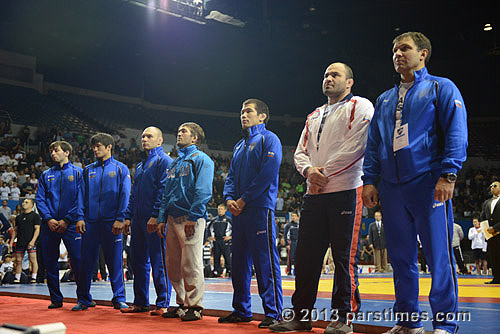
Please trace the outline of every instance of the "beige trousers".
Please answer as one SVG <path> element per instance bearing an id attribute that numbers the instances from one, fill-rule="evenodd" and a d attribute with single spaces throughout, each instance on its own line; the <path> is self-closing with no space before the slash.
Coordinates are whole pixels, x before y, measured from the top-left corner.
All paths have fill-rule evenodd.
<path id="1" fill-rule="evenodd" d="M 386 272 L 387 270 L 387 249 L 383 248 L 385 249 L 374 249 L 374 256 L 375 272 Z"/>
<path id="2" fill-rule="evenodd" d="M 184 231 L 186 216 L 175 218 L 169 216 L 167 221 L 166 236 L 166 263 L 169 279 L 176 293 L 176 300 L 177 304 L 187 307 L 203 307 L 202 302 L 204 290 L 204 280 L 202 255 L 203 239 L 205 227 L 205 219 L 201 218 L 196 221 L 194 234 L 191 238 L 187 239 Z"/>

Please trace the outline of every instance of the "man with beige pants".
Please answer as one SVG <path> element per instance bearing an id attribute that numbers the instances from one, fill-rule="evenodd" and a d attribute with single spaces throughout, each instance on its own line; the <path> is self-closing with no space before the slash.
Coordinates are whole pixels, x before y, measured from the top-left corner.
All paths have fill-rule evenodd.
<path id="1" fill-rule="evenodd" d="M 179 128 L 177 138 L 178 156 L 169 167 L 158 218 L 158 233 L 164 238 L 166 230 L 166 260 L 169 279 L 176 292 L 176 299 L 178 306 L 162 314 L 163 318 L 180 318 L 184 321 L 193 321 L 202 319 L 204 282 L 202 255 L 203 239 L 205 228 L 206 206 L 212 195 L 212 184 L 214 172 L 214 163 L 206 154 L 198 149 L 197 145 L 201 144 L 205 137 L 203 130 L 198 124 L 190 122 L 182 124 Z"/>
<path id="2" fill-rule="evenodd" d="M 378 211 L 374 213 L 375 221 L 369 225 L 369 236 L 370 248 L 374 250 L 374 255 L 375 273 L 383 273 L 387 271 L 387 256 L 386 241 L 385 236 L 384 227 L 382 223 L 382 212 Z"/>

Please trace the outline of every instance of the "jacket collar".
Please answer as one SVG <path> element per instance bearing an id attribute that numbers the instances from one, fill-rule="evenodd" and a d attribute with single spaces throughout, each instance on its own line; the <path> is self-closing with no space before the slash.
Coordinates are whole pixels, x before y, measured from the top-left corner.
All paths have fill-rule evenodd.
<path id="1" fill-rule="evenodd" d="M 59 170 L 63 169 L 61 170 L 64 170 L 70 167 L 71 163 L 69 160 L 67 164 L 66 162 L 62 167 L 61 169 L 61 166 L 59 164 L 55 164 L 54 167 L 55 169 Z"/>
<path id="2" fill-rule="evenodd" d="M 198 150 L 197 146 L 194 144 L 188 146 L 178 150 L 178 154 L 180 158 L 183 158 L 188 155 L 192 153 L 197 150 Z"/>
<path id="3" fill-rule="evenodd" d="M 150 150 L 148 154 L 148 158 L 150 158 L 154 156 L 159 154 L 159 153 L 163 152 L 163 148 L 160 146 L 158 147 L 156 147 Z"/>
<path id="4" fill-rule="evenodd" d="M 417 71 L 414 71 L 414 78 L 415 76 L 414 82 L 416 83 L 421 81 L 425 79 L 424 78 L 428 76 L 428 71 L 426 67 L 424 66 L 423 68 Z M 396 84 L 396 88 L 398 88 L 400 83 L 400 77 Z"/>
<path id="5" fill-rule="evenodd" d="M 103 166 L 101 165 L 107 166 L 110 162 L 114 160 L 113 156 L 112 156 L 106 160 L 103 161 L 99 160 L 96 161 L 96 165 L 99 166 Z"/>
<path id="6" fill-rule="evenodd" d="M 262 134 L 266 129 L 265 127 L 265 123 L 260 123 L 262 124 L 258 124 L 247 129 L 249 137 L 252 137 L 258 134 Z"/>

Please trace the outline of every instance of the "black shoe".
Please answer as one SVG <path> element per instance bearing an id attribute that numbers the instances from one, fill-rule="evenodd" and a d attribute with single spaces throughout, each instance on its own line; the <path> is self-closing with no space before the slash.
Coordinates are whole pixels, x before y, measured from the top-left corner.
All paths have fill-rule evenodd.
<path id="1" fill-rule="evenodd" d="M 292 319 L 294 320 L 288 321 L 290 322 L 282 321 L 276 324 L 269 326 L 269 329 L 274 332 L 280 332 L 284 333 L 291 332 L 296 332 L 311 331 L 312 329 L 312 323 L 309 321 L 300 321 L 296 319 Z"/>
<path id="2" fill-rule="evenodd" d="M 274 324 L 278 324 L 279 322 L 279 321 L 271 317 L 267 316 L 265 316 L 264 320 L 257 326 L 260 328 L 268 328 L 272 325 Z"/>
<path id="3" fill-rule="evenodd" d="M 169 308 L 166 313 L 165 311 L 162 315 L 163 318 L 182 318 L 186 312 L 186 311 L 183 305 L 179 305 L 178 307 Z"/>
<path id="4" fill-rule="evenodd" d="M 201 320 L 203 317 L 203 309 L 199 307 L 190 307 L 192 308 L 188 308 L 186 312 L 180 317 L 182 321 L 192 321 Z"/>
<path id="5" fill-rule="evenodd" d="M 245 322 L 249 322 L 253 320 L 253 318 L 251 317 L 241 317 L 233 313 L 232 313 L 227 316 L 223 317 L 220 317 L 218 320 L 219 323 L 232 323 Z"/>
<path id="6" fill-rule="evenodd" d="M 500 284 L 500 281 L 495 280 L 491 280 L 493 281 L 484 282 L 484 284 Z"/>
<path id="7" fill-rule="evenodd" d="M 60 308 L 64 305 L 63 304 L 62 302 L 52 302 L 48 307 L 48 309 L 53 309 Z"/>

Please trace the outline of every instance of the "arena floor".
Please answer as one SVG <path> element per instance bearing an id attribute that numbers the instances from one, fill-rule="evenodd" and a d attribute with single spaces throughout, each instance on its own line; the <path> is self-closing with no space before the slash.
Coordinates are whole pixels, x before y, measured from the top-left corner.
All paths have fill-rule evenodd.
<path id="1" fill-rule="evenodd" d="M 485 281 L 491 280 L 491 277 L 482 276 L 459 276 L 459 309 L 460 315 L 459 324 L 461 333 L 470 333 L 474 332 L 493 333 L 498 332 L 498 320 L 500 316 L 500 285 L 484 285 Z M 394 299 L 394 292 L 391 274 L 362 274 L 360 278 L 360 289 L 362 300 L 362 316 L 358 316 L 354 323 L 356 332 L 373 333 L 379 333 L 383 331 L 382 327 L 392 327 L 395 322 L 390 320 Z M 205 314 L 217 316 L 231 310 L 232 288 L 230 279 L 224 278 L 206 279 L 204 306 L 206 310 Z M 8 285 L 0 286 L 0 296 L 19 296 L 48 299 L 48 288 L 43 284 L 31 284 L 29 285 Z M 330 307 L 330 297 L 333 284 L 333 276 L 323 275 L 321 279 L 316 306 L 318 313 L 317 320 L 323 320 Z M 92 285 L 92 295 L 99 305 L 108 303 L 112 296 L 109 282 L 97 282 Z M 420 279 L 420 301 L 421 309 L 432 315 L 427 298 L 430 288 L 430 275 L 422 275 Z M 284 307 L 291 307 L 291 296 L 294 290 L 294 281 L 292 276 L 283 277 Z M 260 318 L 263 311 L 257 291 L 256 281 L 252 280 L 252 306 L 256 318 Z M 66 303 L 75 303 L 75 283 L 62 283 L 61 287 Z M 133 295 L 132 282 L 126 282 L 127 302 L 133 302 Z M 426 330 L 432 330 L 431 320 L 423 322 Z M 154 290 L 151 286 L 151 302 L 155 297 Z M 174 296 L 170 299 L 175 302 Z"/>

